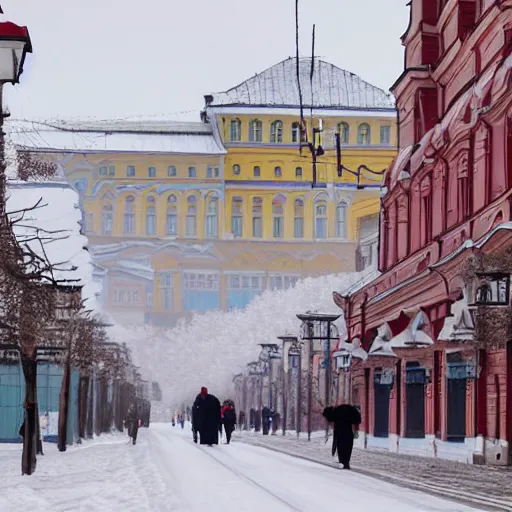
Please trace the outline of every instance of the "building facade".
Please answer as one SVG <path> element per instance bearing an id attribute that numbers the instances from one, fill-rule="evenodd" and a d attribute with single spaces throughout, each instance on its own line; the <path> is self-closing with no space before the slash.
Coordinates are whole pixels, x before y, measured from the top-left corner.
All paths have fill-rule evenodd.
<path id="1" fill-rule="evenodd" d="M 226 92 L 207 96 L 201 121 L 189 123 L 133 122 L 86 123 L 33 126 L 11 125 L 10 133 L 20 149 L 38 152 L 57 161 L 70 182 L 79 192 L 85 227 L 96 266 L 96 277 L 104 283 L 104 308 L 120 320 L 172 325 L 177 319 L 210 310 L 243 308 L 265 289 L 287 289 L 304 277 L 351 271 L 376 264 L 380 176 L 368 173 L 363 176 L 364 189 L 358 188 L 355 177 L 347 172 L 338 178 L 333 134 L 341 132 L 342 164 L 355 170 L 362 164 L 377 170 L 384 170 L 396 154 L 396 118 L 393 103 L 384 92 L 352 74 L 316 59 L 312 90 L 310 84 L 311 59 L 300 60 L 304 108 L 308 113 L 309 127 L 323 125 L 318 141 L 325 149 L 317 164 L 318 180 L 313 189 L 310 151 L 300 144 L 305 135 L 298 130 L 300 103 L 296 85 L 296 59 L 288 59 Z"/>
<path id="2" fill-rule="evenodd" d="M 394 86 L 399 118 L 399 154 L 384 176 L 380 222 L 380 270 L 343 297 L 334 293 L 335 301 L 345 310 L 350 342 L 361 344 L 369 356 L 352 359 L 352 400 L 362 408 L 364 434 L 359 440 L 362 447 L 375 446 L 397 452 L 451 458 L 476 463 L 511 464 L 512 420 L 512 349 L 508 319 L 510 315 L 510 245 L 512 241 L 512 55 L 512 3 L 508 1 L 448 1 L 412 0 L 410 24 L 402 39 L 406 49 L 405 70 Z"/>

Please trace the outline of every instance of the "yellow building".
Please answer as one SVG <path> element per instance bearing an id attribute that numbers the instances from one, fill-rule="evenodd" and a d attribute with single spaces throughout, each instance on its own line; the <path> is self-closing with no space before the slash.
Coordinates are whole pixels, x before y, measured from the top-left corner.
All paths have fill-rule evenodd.
<path id="1" fill-rule="evenodd" d="M 343 165 L 355 171 L 361 164 L 378 171 L 386 168 L 396 153 L 396 120 L 392 102 L 385 93 L 352 74 L 316 59 L 312 88 L 310 82 L 311 59 L 300 60 L 302 99 L 309 134 L 299 133 L 300 112 L 295 59 L 287 59 L 228 91 L 205 96 L 206 103 L 201 122 L 192 123 L 130 122 L 40 126 L 37 137 L 26 127 L 11 124 L 11 134 L 20 148 L 46 154 L 57 160 L 68 179 L 80 193 L 85 227 L 96 266 L 96 276 L 104 281 L 104 307 L 122 320 L 171 324 L 177 319 L 201 310 L 241 308 L 265 289 L 289 288 L 302 277 L 355 270 L 358 241 L 364 238 L 370 249 L 360 256 L 365 265 L 373 265 L 378 221 L 380 177 L 365 172 L 360 189 L 354 176 L 345 170 L 340 178 L 337 173 L 334 133 L 340 132 Z M 312 155 L 303 140 L 312 140 L 312 128 L 323 127 L 318 139 L 326 153 L 317 158 L 317 183 L 312 187 Z"/>

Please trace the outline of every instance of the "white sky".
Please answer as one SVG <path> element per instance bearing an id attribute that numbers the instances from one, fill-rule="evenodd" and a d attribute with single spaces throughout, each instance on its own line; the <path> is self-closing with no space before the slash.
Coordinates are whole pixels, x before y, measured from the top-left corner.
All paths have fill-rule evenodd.
<path id="1" fill-rule="evenodd" d="M 295 53 L 295 37 L 294 0 L 152 0 L 1 0 L 5 20 L 28 26 L 35 52 L 28 56 L 20 86 L 6 86 L 6 102 L 14 118 L 94 117 L 98 119 L 133 116 L 162 116 L 172 119 L 198 120 L 204 94 L 225 90 Z M 312 23 L 317 23 L 316 55 L 333 64 L 357 74 L 372 84 L 387 90 L 403 70 L 403 49 L 399 38 L 406 29 L 409 17 L 406 0 L 300 0 L 301 54 L 310 56 Z"/>

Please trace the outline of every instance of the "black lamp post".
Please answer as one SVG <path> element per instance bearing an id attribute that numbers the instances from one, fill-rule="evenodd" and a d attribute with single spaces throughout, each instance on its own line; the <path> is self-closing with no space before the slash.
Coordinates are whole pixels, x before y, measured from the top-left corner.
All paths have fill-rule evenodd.
<path id="1" fill-rule="evenodd" d="M 297 435 L 299 435 L 300 429 L 300 417 L 301 413 L 300 400 L 300 390 L 301 384 L 300 380 L 301 370 L 301 360 L 300 349 L 297 336 L 289 335 L 285 335 L 277 337 L 282 341 L 282 377 L 282 392 L 283 414 L 283 423 L 282 434 L 286 436 L 286 431 L 288 420 L 288 407 L 292 400 L 292 383 L 297 386 L 297 394 L 293 410 L 296 414 L 293 423 L 297 422 L 296 427 Z M 286 380 L 285 363 L 285 357 L 286 353 L 288 358 L 288 377 Z M 298 383 L 293 377 L 297 372 Z M 289 346 L 288 351 L 286 346 Z"/>
<path id="2" fill-rule="evenodd" d="M 297 315 L 297 318 L 302 321 L 301 330 L 301 340 L 309 342 L 308 349 L 308 440 L 311 440 L 312 426 L 313 383 L 313 361 L 315 341 L 324 342 L 324 350 L 325 358 L 323 364 L 325 368 L 325 393 L 326 401 L 325 406 L 329 405 L 331 373 L 331 340 L 338 340 L 338 335 L 336 327 L 333 323 L 342 315 L 338 314 L 324 314 L 313 312 Z"/>
<path id="3" fill-rule="evenodd" d="M 247 364 L 249 377 L 251 380 L 251 385 L 252 391 L 251 395 L 253 399 L 251 401 L 255 411 L 259 410 L 261 414 L 262 404 L 262 379 L 264 372 L 260 361 L 254 361 Z M 254 417 L 255 431 L 259 431 L 259 424 Z M 256 399 L 255 394 L 256 390 L 258 392 L 258 396 Z"/>

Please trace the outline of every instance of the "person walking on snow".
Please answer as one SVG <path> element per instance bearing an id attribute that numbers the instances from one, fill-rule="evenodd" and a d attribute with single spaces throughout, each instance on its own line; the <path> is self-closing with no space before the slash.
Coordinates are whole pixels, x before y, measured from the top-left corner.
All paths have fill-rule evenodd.
<path id="1" fill-rule="evenodd" d="M 343 404 L 336 407 L 328 407 L 324 409 L 323 414 L 327 421 L 334 424 L 332 452 L 333 457 L 337 452 L 339 462 L 343 465 L 343 469 L 350 470 L 350 461 L 353 448 L 354 438 L 357 434 L 359 426 L 361 422 L 361 416 L 359 412 L 354 406 L 347 404 Z"/>
<path id="2" fill-rule="evenodd" d="M 219 400 L 213 395 L 209 394 L 206 387 L 202 387 L 200 393 L 195 400 L 192 411 L 192 427 L 194 435 L 194 442 L 197 442 L 197 433 L 199 433 L 200 440 L 200 444 L 210 446 L 219 444 L 219 428 L 221 424 L 221 406 Z"/>
<path id="3" fill-rule="evenodd" d="M 236 421 L 236 414 L 235 409 L 231 401 L 226 401 L 223 406 L 221 413 L 222 422 L 226 436 L 226 441 L 229 445 L 232 435 L 232 434 L 235 429 Z"/>
<path id="4" fill-rule="evenodd" d="M 128 434 L 132 439 L 132 444 L 135 445 L 136 443 L 139 425 L 139 416 L 138 411 L 136 406 L 133 402 L 129 407 L 125 421 L 125 426 L 128 430 Z"/>

